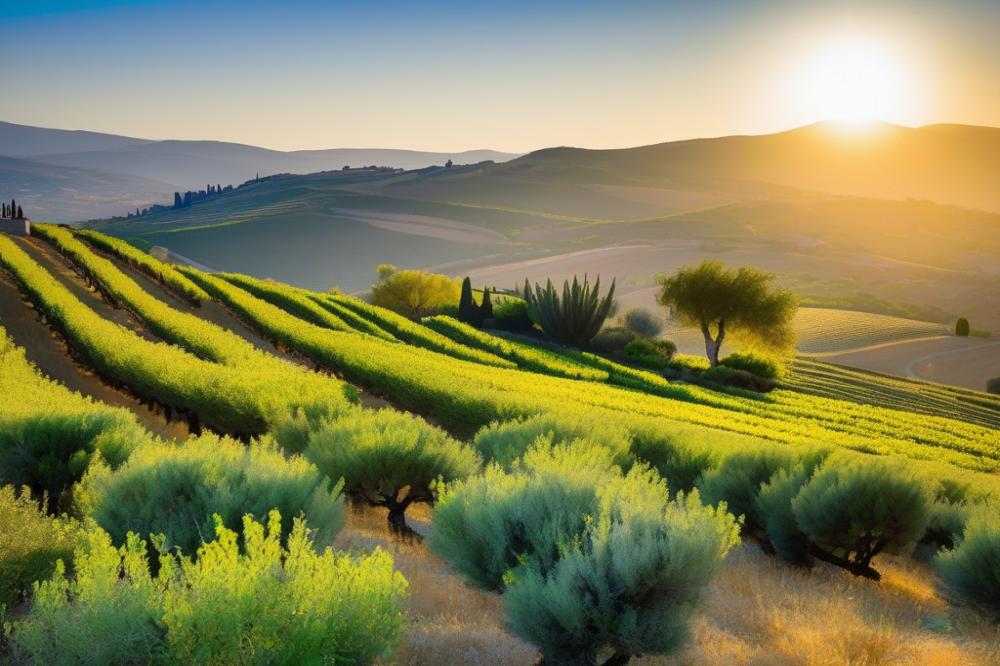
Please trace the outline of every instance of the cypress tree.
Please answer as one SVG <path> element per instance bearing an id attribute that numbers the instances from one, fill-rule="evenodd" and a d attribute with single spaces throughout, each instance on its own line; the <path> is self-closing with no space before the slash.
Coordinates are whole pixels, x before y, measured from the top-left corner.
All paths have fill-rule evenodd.
<path id="1" fill-rule="evenodd" d="M 174 208 L 182 208 L 183 204 L 180 193 L 175 191 L 174 196 Z"/>
<path id="2" fill-rule="evenodd" d="M 967 337 L 970 335 L 971 329 L 969 322 L 966 318 L 962 317 L 957 320 L 955 328 L 955 335 L 963 337 Z"/>
<path id="3" fill-rule="evenodd" d="M 21 206 L 18 206 L 17 211 L 17 219 L 24 219 L 24 215 Z"/>
<path id="4" fill-rule="evenodd" d="M 488 319 L 493 319 L 494 317 L 492 302 L 489 287 L 484 288 L 482 301 L 479 310 L 480 321 Z"/>
<path id="5" fill-rule="evenodd" d="M 459 319 L 463 322 L 471 325 L 478 326 L 481 322 L 479 309 L 475 303 L 472 292 L 471 280 L 468 276 L 464 278 L 462 285 L 458 311 Z"/>

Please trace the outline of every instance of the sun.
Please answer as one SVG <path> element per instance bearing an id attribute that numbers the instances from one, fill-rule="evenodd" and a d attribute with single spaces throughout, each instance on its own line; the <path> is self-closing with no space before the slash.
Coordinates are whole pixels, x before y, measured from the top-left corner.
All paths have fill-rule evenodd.
<path id="1" fill-rule="evenodd" d="M 907 115 L 910 93 L 909 73 L 901 60 L 887 45 L 869 37 L 857 36 L 846 36 L 822 42 L 802 58 L 790 91 L 803 116 L 817 120 L 836 119 L 858 122 L 875 120 L 892 121 Z"/>

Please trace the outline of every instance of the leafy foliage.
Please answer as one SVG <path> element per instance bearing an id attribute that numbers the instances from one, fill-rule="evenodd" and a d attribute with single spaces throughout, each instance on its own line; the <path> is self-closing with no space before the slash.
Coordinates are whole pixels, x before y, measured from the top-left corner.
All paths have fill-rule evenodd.
<path id="1" fill-rule="evenodd" d="M 656 338 L 663 330 L 664 322 L 655 314 L 646 308 L 640 307 L 633 307 L 626 311 L 621 317 L 621 321 L 624 328 L 641 338 Z"/>
<path id="2" fill-rule="evenodd" d="M 582 285 L 574 275 L 573 282 L 565 281 L 561 295 L 557 292 L 550 279 L 544 289 L 536 283 L 533 291 L 526 280 L 524 287 L 524 300 L 528 303 L 529 311 L 533 320 L 540 326 L 545 335 L 556 342 L 578 346 L 585 346 L 600 330 L 613 304 L 615 285 L 613 281 L 608 293 L 604 297 L 600 297 L 600 279 L 591 287 L 585 275 Z"/>
<path id="3" fill-rule="evenodd" d="M 415 270 L 401 270 L 381 279 L 372 289 L 372 300 L 374 304 L 413 318 L 417 318 L 433 314 L 443 306 L 456 304 L 460 296 L 460 289 L 457 283 L 451 278 L 443 275 L 427 273 Z"/>
<path id="4" fill-rule="evenodd" d="M 971 514 L 961 539 L 953 550 L 941 552 L 936 561 L 937 568 L 950 586 L 970 601 L 987 609 L 1000 621 L 1000 516 L 995 506 L 980 505 Z"/>
<path id="5" fill-rule="evenodd" d="M 791 501 L 795 519 L 801 530 L 817 547 L 813 554 L 859 575 L 878 578 L 878 574 L 871 566 L 872 559 L 881 552 L 903 552 L 912 547 L 923 534 L 928 523 L 932 492 L 926 480 L 899 464 L 894 465 L 881 459 L 824 465 Z"/>
<path id="6" fill-rule="evenodd" d="M 390 528 L 406 534 L 405 511 L 414 502 L 434 503 L 436 482 L 462 479 L 478 472 L 481 464 L 474 450 L 450 437 L 443 431 L 415 417 L 390 410 L 371 411 L 356 409 L 334 420 L 324 420 L 310 431 L 304 455 L 331 479 L 343 478 L 346 494 L 375 506 L 388 508 Z"/>
<path id="7" fill-rule="evenodd" d="M 783 368 L 777 360 L 752 353 L 735 353 L 729 355 L 720 361 L 720 365 L 736 370 L 741 370 L 766 379 L 780 379 L 783 374 Z"/>
<path id="8" fill-rule="evenodd" d="M 0 395 L 4 396 L 4 408 L 0 412 L 0 482 L 28 487 L 36 496 L 48 496 L 48 511 L 69 509 L 71 487 L 77 482 L 94 459 L 100 458 L 113 468 L 120 465 L 137 445 L 151 438 L 129 411 L 100 404 L 40 375 L 25 357 L 23 349 L 15 347 L 4 329 L 0 326 Z"/>
<path id="9" fill-rule="evenodd" d="M 663 369 L 669 366 L 669 362 L 676 350 L 676 345 L 670 341 L 640 338 L 627 343 L 624 348 L 625 355 L 632 361 L 640 365 L 654 369 Z"/>
<path id="10" fill-rule="evenodd" d="M 969 337 L 971 330 L 969 320 L 963 317 L 957 320 L 955 327 L 955 335 L 962 337 Z"/>
<path id="11" fill-rule="evenodd" d="M 472 445 L 488 460 L 498 463 L 508 470 L 534 446 L 550 447 L 568 444 L 578 440 L 586 440 L 585 446 L 601 447 L 607 450 L 615 464 L 625 467 L 631 463 L 630 452 L 631 437 L 627 430 L 619 425 L 580 413 L 571 418 L 549 414 L 543 414 L 523 419 L 493 423 L 477 432 Z"/>
<path id="12" fill-rule="evenodd" d="M 749 267 L 743 267 L 734 272 L 718 261 L 706 261 L 696 267 L 682 268 L 672 276 L 660 276 L 661 290 L 657 300 L 671 311 L 684 324 L 699 327 L 705 338 L 707 356 L 712 366 L 718 365 L 720 348 L 729 333 L 736 333 L 766 349 L 780 350 L 790 346 L 793 336 L 791 324 L 796 308 L 795 299 L 789 291 L 772 288 L 774 275 Z"/>
<path id="13" fill-rule="evenodd" d="M 72 554 L 80 535 L 75 522 L 65 518 L 56 518 L 45 515 L 38 503 L 32 500 L 26 490 L 18 494 L 12 486 L 1 486 L 0 491 L 0 584 L 0 609 L 14 607 L 29 593 L 34 582 L 49 578 L 55 570 L 57 561 L 71 562 Z"/>
<path id="14" fill-rule="evenodd" d="M 514 632 L 538 646 L 547 664 L 594 663 L 598 654 L 610 650 L 626 659 L 635 653 L 671 653 L 683 642 L 691 616 L 726 551 L 738 541 L 732 516 L 702 506 L 696 495 L 670 502 L 665 483 L 650 469 L 637 465 L 626 476 L 611 466 L 606 448 L 583 445 L 578 441 L 565 446 L 532 448 L 510 473 L 494 465 L 484 475 L 451 487 L 436 510 L 430 545 L 475 585 L 503 592 L 509 623 Z"/>
<path id="15" fill-rule="evenodd" d="M 200 547 L 196 560 L 161 552 L 158 577 L 151 576 L 146 543 L 131 533 L 120 548 L 113 547 L 110 537 L 96 526 L 88 531 L 86 546 L 76 551 L 76 578 L 66 578 L 61 564 L 54 577 L 37 587 L 36 602 L 27 617 L 14 623 L 11 634 L 16 649 L 38 663 L 55 664 L 207 663 L 224 664 L 275 663 L 319 664 L 332 663 L 368 664 L 389 656 L 403 629 L 402 604 L 407 596 L 407 581 L 392 569 L 392 558 L 382 550 L 357 559 L 327 550 L 318 555 L 304 521 L 295 520 L 285 548 L 281 548 L 281 514 L 272 510 L 265 526 L 245 516 L 242 526 L 244 548 L 239 548 L 236 533 L 224 527 L 221 520 L 215 521 L 215 540 Z"/>
<path id="16" fill-rule="evenodd" d="M 164 534 L 168 548 L 179 547 L 183 552 L 193 553 L 212 530 L 213 515 L 217 515 L 229 529 L 237 529 L 244 514 L 262 518 L 275 507 L 285 516 L 284 535 L 291 530 L 293 517 L 305 514 L 321 543 L 329 543 L 344 525 L 345 513 L 339 485 L 335 486 L 310 463 L 300 457 L 286 458 L 272 446 L 260 442 L 246 446 L 232 440 L 208 435 L 178 445 L 161 444 L 142 447 L 118 470 L 112 471 L 102 466 L 93 467 L 83 481 L 78 495 L 81 508 L 109 533 L 116 543 L 123 543 L 128 532 L 136 531 L 142 534 Z"/>

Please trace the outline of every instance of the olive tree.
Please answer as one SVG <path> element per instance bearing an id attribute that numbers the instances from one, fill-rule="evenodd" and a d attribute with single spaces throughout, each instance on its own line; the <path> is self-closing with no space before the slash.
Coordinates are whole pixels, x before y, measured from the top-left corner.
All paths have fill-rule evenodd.
<path id="1" fill-rule="evenodd" d="M 778 350 L 788 347 L 793 339 L 792 322 L 797 306 L 794 296 L 787 290 L 778 289 L 773 286 L 774 275 L 748 266 L 733 271 L 719 261 L 706 261 L 695 267 L 684 267 L 671 276 L 660 276 L 661 289 L 658 298 L 660 304 L 670 309 L 675 317 L 685 324 L 698 327 L 704 336 L 707 357 L 712 367 L 718 366 L 720 349 L 729 334 L 736 334 L 764 348 Z"/>
<path id="2" fill-rule="evenodd" d="M 436 482 L 460 479 L 478 472 L 481 466 L 479 455 L 470 447 L 455 440 L 442 430 L 414 416 L 386 409 L 375 412 L 358 408 L 336 418 L 322 421 L 311 428 L 304 451 L 305 457 L 330 479 L 344 479 L 344 492 L 353 499 L 387 509 L 389 529 L 399 534 L 413 535 L 405 520 L 405 512 L 413 503 L 433 503 L 436 497 Z"/>
<path id="3" fill-rule="evenodd" d="M 691 620 L 726 552 L 738 541 L 736 522 L 723 506 L 713 509 L 702 505 L 696 493 L 670 500 L 666 484 L 651 468 L 637 464 L 625 475 L 612 463 L 610 450 L 578 440 L 563 446 L 534 447 L 509 472 L 494 464 L 485 474 L 450 487 L 436 510 L 430 546 L 475 585 L 502 593 L 509 624 L 516 634 L 538 647 L 543 664 L 624 664 L 637 654 L 670 654 L 685 642 Z"/>

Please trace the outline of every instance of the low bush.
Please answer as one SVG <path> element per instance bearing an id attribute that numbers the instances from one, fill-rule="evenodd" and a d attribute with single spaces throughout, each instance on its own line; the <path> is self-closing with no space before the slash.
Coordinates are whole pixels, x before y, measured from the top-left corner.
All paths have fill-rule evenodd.
<path id="1" fill-rule="evenodd" d="M 706 370 L 701 374 L 701 378 L 708 382 L 745 390 L 763 393 L 773 390 L 777 385 L 774 381 L 754 374 L 745 370 L 735 369 L 721 364 Z"/>
<path id="2" fill-rule="evenodd" d="M 437 313 L 441 307 L 458 303 L 460 296 L 460 287 L 458 282 L 448 276 L 413 270 L 402 270 L 380 277 L 380 281 L 372 287 L 372 303 L 377 306 L 384 307 L 400 314 L 413 318 L 419 318 Z"/>
<path id="3" fill-rule="evenodd" d="M 590 341 L 589 348 L 596 352 L 607 354 L 619 353 L 624 351 L 626 346 L 636 338 L 635 334 L 622 327 L 609 326 L 600 330 L 594 338 Z"/>
<path id="4" fill-rule="evenodd" d="M 196 559 L 165 553 L 161 538 L 153 541 L 160 550 L 158 577 L 151 576 L 147 543 L 130 532 L 124 545 L 115 549 L 109 536 L 94 525 L 88 532 L 86 546 L 76 551 L 77 575 L 73 580 L 65 576 L 61 563 L 55 576 L 37 587 L 35 604 L 26 617 L 11 624 L 11 640 L 16 654 L 40 664 L 160 664 L 183 663 L 241 664 L 281 663 L 286 664 L 369 663 L 389 658 L 403 628 L 402 606 L 407 594 L 406 580 L 393 570 L 391 556 L 380 550 L 359 559 L 326 551 L 318 554 L 304 522 L 296 520 L 284 549 L 281 544 L 281 515 L 270 512 L 267 527 L 245 516 L 242 526 L 244 549 L 237 547 L 238 535 L 215 520 L 215 540 L 200 547 Z"/>
<path id="5" fill-rule="evenodd" d="M 780 379 L 784 371 L 782 365 L 775 359 L 761 356 L 750 353 L 733 353 L 720 361 L 720 365 L 736 370 L 742 370 L 762 378 L 774 380 Z"/>
<path id="6" fill-rule="evenodd" d="M 815 546 L 811 551 L 814 556 L 844 568 L 857 575 L 878 579 L 880 574 L 871 566 L 872 559 L 881 552 L 903 553 L 909 550 L 924 533 L 930 518 L 930 507 L 933 495 L 929 482 L 912 471 L 900 460 L 887 461 L 873 458 L 868 460 L 839 461 L 823 465 L 791 502 L 796 524 Z"/>
<path id="7" fill-rule="evenodd" d="M 743 532 L 749 533 L 762 528 L 762 521 L 756 507 L 756 499 L 762 484 L 766 483 L 779 469 L 786 469 L 792 465 L 794 460 L 792 453 L 788 449 L 775 446 L 743 451 L 738 451 L 726 456 L 718 467 L 704 473 L 702 477 L 696 484 L 704 500 L 711 504 L 725 503 L 732 514 L 743 519 Z"/>
<path id="8" fill-rule="evenodd" d="M 955 327 L 955 336 L 968 337 L 970 334 L 970 324 L 967 318 L 962 317 L 957 320 Z"/>
<path id="9" fill-rule="evenodd" d="M 993 394 L 1000 394 L 1000 377 L 996 377 L 988 380 L 986 384 L 986 392 Z"/>
<path id="10" fill-rule="evenodd" d="M 754 502 L 757 517 L 766 537 L 766 547 L 774 551 L 776 555 L 791 563 L 810 567 L 813 561 L 811 553 L 812 543 L 800 528 L 796 521 L 792 505 L 792 501 L 811 478 L 815 470 L 804 463 L 798 463 L 789 468 L 778 469 L 768 481 L 761 485 Z"/>
<path id="11" fill-rule="evenodd" d="M 632 361 L 645 367 L 660 370 L 669 367 L 669 362 L 676 350 L 676 346 L 673 342 L 666 340 L 658 340 L 643 338 L 638 338 L 626 344 L 624 350 L 627 357 Z"/>
<path id="12" fill-rule="evenodd" d="M 625 312 L 621 317 L 621 323 L 623 327 L 640 338 L 655 338 L 662 332 L 664 325 L 663 319 L 658 316 L 646 308 L 640 307 L 633 307 Z"/>
<path id="13" fill-rule="evenodd" d="M 499 329 L 522 333 L 534 330 L 534 324 L 530 317 L 528 304 L 524 300 L 512 298 L 505 298 L 493 304 L 493 326 Z"/>
<path id="14" fill-rule="evenodd" d="M 11 608 L 27 597 L 34 582 L 49 578 L 55 570 L 57 560 L 71 562 L 73 550 L 79 538 L 79 532 L 75 522 L 68 519 L 47 516 L 24 488 L 19 495 L 12 486 L 2 486 L 0 490 L 0 571 L 0 610 L 4 607 Z"/>
<path id="15" fill-rule="evenodd" d="M 625 427 L 579 413 L 562 415 L 546 414 L 503 422 L 494 422 L 480 430 L 473 439 L 473 445 L 486 460 L 496 462 L 507 470 L 534 445 L 557 446 L 582 439 L 607 449 L 614 463 L 626 468 L 630 463 L 630 435 Z"/>
<path id="16" fill-rule="evenodd" d="M 445 432 L 416 417 L 387 409 L 376 411 L 356 409 L 342 417 L 321 422 L 308 435 L 305 456 L 324 474 L 333 479 L 344 479 L 344 491 L 353 498 L 388 510 L 389 528 L 398 533 L 411 534 L 404 517 L 407 509 L 413 503 L 434 503 L 436 496 L 436 482 L 449 482 L 475 474 L 481 469 L 481 462 L 474 449 L 453 439 Z"/>
<path id="17" fill-rule="evenodd" d="M 936 560 L 936 566 L 947 583 L 969 601 L 986 609 L 1000 622 L 1000 513 L 995 506 L 979 505 L 970 515 L 963 535 L 953 550 L 941 552 Z"/>
<path id="18" fill-rule="evenodd" d="M 606 448 L 572 445 L 532 449 L 509 473 L 494 465 L 483 475 L 451 487 L 436 510 L 430 545 L 475 585 L 502 592 L 509 623 L 514 633 L 538 646 L 545 664 L 595 664 L 600 656 L 611 653 L 607 663 L 625 663 L 634 655 L 650 653 L 668 654 L 684 642 L 690 619 L 725 553 L 738 541 L 734 520 L 724 509 L 704 508 L 695 494 L 670 502 L 666 485 L 653 470 L 637 465 L 626 475 L 609 465 Z"/>
<path id="19" fill-rule="evenodd" d="M 110 534 L 116 543 L 123 543 L 128 532 L 165 535 L 167 545 L 191 554 L 212 533 L 213 515 L 219 515 L 228 528 L 237 529 L 244 514 L 262 518 L 275 507 L 285 516 L 284 535 L 291 530 L 293 517 L 305 514 L 320 543 L 328 543 L 343 526 L 346 515 L 340 489 L 302 457 L 285 458 L 272 444 L 256 443 L 246 446 L 234 440 L 208 435 L 178 444 L 158 444 L 139 448 L 126 463 L 115 471 L 101 464 L 93 466 L 83 480 L 77 495 L 80 508 Z"/>

